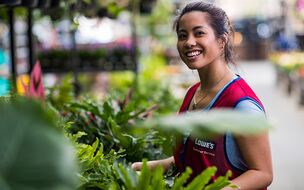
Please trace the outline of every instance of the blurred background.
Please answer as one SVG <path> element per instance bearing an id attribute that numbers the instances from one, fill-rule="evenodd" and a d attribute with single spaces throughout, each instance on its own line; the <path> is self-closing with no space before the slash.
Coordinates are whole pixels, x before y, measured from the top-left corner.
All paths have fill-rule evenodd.
<path id="1" fill-rule="evenodd" d="M 180 60 L 175 46 L 177 37 L 172 29 L 172 22 L 177 12 L 189 1 L 175 0 L 23 0 L 0 0 L 0 95 L 7 96 L 11 82 L 16 83 L 18 92 L 23 94 L 24 90 L 20 81 L 29 81 L 29 75 L 35 63 L 39 59 L 43 73 L 43 83 L 46 88 L 53 86 L 68 75 L 72 76 L 75 93 L 79 95 L 86 94 L 96 97 L 101 97 L 114 91 L 122 91 L 143 79 L 161 79 L 159 85 L 168 85 L 171 92 L 177 99 L 181 99 L 189 86 L 199 79 L 197 74 L 189 70 Z M 269 120 L 273 121 L 274 127 L 270 134 L 272 149 L 275 175 L 273 185 L 268 189 L 303 189 L 302 184 L 304 165 L 303 137 L 304 131 L 304 55 L 302 51 L 304 47 L 304 0 L 208 0 L 224 9 L 229 16 L 236 33 L 233 44 L 236 52 L 238 66 L 235 71 L 243 76 L 253 88 L 264 104 L 266 109 Z M 148 93 L 152 93 L 152 89 L 147 89 Z"/>

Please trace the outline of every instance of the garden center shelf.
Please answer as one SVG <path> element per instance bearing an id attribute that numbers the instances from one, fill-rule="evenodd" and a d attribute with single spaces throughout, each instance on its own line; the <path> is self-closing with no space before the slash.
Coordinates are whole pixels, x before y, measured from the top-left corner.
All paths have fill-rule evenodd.
<path id="1" fill-rule="evenodd" d="M 0 0 L 0 7 L 4 7 L 7 8 L 8 20 L 10 28 L 10 42 L 11 64 L 11 70 L 13 78 L 14 79 L 16 79 L 17 75 L 16 62 L 16 50 L 15 29 L 14 24 L 15 26 L 15 16 L 14 9 L 17 7 L 22 7 L 27 8 L 28 12 L 27 16 L 28 32 L 28 39 L 29 61 L 29 70 L 31 71 L 33 67 L 34 61 L 33 37 L 32 32 L 33 18 L 32 14 L 32 10 L 36 8 L 41 9 L 50 8 L 48 9 L 58 8 L 61 0 Z"/>
<path id="2" fill-rule="evenodd" d="M 77 45 L 76 49 L 73 50 L 60 48 L 48 50 L 44 50 L 40 48 L 35 48 L 38 49 L 37 53 L 37 57 L 40 62 L 43 72 L 46 73 L 52 72 L 53 73 L 61 73 L 73 71 L 82 72 L 117 71 L 130 70 L 136 72 L 137 68 L 136 56 L 134 52 L 134 45 L 132 45 L 132 42 L 122 44 L 118 42 L 110 44 L 101 44 L 81 45 Z"/>
<path id="3" fill-rule="evenodd" d="M 27 15 L 28 29 L 27 33 L 28 37 L 28 50 L 29 54 L 27 62 L 29 66 L 28 73 L 30 73 L 37 59 L 39 60 L 44 73 L 59 73 L 74 72 L 75 81 L 77 81 L 77 73 L 85 72 L 120 71 L 129 70 L 137 73 L 137 57 L 136 36 L 137 36 L 135 28 L 135 14 L 138 14 L 138 11 L 133 11 L 133 9 L 137 10 L 138 3 L 134 3 L 134 6 L 130 0 L 131 6 L 121 7 L 119 8 L 130 10 L 132 14 L 130 25 L 132 35 L 131 35 L 129 40 L 135 45 L 127 47 L 129 51 L 125 51 L 124 49 L 113 50 L 113 52 L 104 52 L 104 49 L 100 51 L 96 50 L 96 52 L 89 54 L 85 51 L 79 52 L 78 51 L 75 39 L 75 32 L 73 29 L 71 32 L 72 49 L 68 50 L 65 52 L 57 52 L 58 54 L 47 57 L 46 52 L 42 52 L 34 46 L 37 46 L 34 41 L 32 29 L 33 23 L 34 22 L 32 12 L 35 9 L 41 9 L 44 14 L 50 14 L 57 9 L 62 9 L 63 5 L 68 7 L 70 13 L 70 17 L 73 18 L 73 12 L 81 12 L 84 14 L 94 11 L 102 10 L 107 7 L 102 7 L 96 6 L 96 1 L 91 1 L 77 0 L 65 0 L 65 3 L 59 3 L 64 1 L 62 0 L 0 0 L 0 7 L 4 7 L 8 14 L 8 22 L 10 26 L 10 42 L 11 64 L 11 68 L 12 78 L 16 80 L 18 75 L 16 67 L 17 65 L 17 52 L 15 31 L 14 27 L 15 17 L 14 9 L 17 7 L 23 7 L 27 9 L 28 13 Z M 115 19 L 115 15 L 110 15 L 113 13 L 109 13 L 102 16 L 112 17 Z M 141 1 L 142 4 L 145 1 Z M 66 54 L 70 54 L 67 57 Z"/>
<path id="4" fill-rule="evenodd" d="M 69 66 L 71 64 L 60 65 L 56 64 L 49 67 L 47 66 L 45 62 L 41 61 L 43 62 L 40 62 L 43 73 L 63 73 L 74 72 L 76 71 L 77 73 L 84 72 L 105 72 L 120 71 L 124 71 L 128 70 L 136 72 L 136 64 L 132 62 L 133 63 L 121 63 L 117 64 L 109 62 L 103 63 L 99 63 L 99 65 L 93 65 L 89 63 L 85 63 L 80 66 L 77 67 Z"/>

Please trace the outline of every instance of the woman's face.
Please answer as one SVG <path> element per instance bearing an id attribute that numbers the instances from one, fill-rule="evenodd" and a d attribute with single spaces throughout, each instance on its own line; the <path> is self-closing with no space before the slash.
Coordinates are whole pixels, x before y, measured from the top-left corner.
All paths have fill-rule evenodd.
<path id="1" fill-rule="evenodd" d="M 213 29 L 207 21 L 207 14 L 199 11 L 193 11 L 183 15 L 180 20 L 179 24 L 179 28 L 177 34 L 178 35 L 177 46 L 178 51 L 181 58 L 190 69 L 199 69 L 217 60 L 223 56 L 224 48 L 223 50 L 224 42 L 216 38 L 215 33 Z"/>

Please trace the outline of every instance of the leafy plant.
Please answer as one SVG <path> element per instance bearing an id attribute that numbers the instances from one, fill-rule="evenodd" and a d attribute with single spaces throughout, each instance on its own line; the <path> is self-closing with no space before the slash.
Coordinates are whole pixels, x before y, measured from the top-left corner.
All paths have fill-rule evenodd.
<path id="1" fill-rule="evenodd" d="M 104 102 L 98 102 L 87 97 L 76 99 L 72 93 L 71 76 L 69 75 L 64 79 L 62 84 L 57 84 L 53 87 L 49 89 L 49 93 L 47 96 L 47 105 L 57 111 L 65 122 L 72 121 L 74 123 L 68 130 L 71 134 L 76 134 L 80 131 L 84 132 L 88 135 L 83 136 L 78 139 L 78 142 L 92 145 L 97 137 L 104 145 L 104 152 L 109 153 L 113 149 L 117 151 L 123 148 L 126 150 L 126 155 L 125 159 L 129 161 L 140 161 L 144 158 L 155 159 L 164 157 L 162 153 L 162 144 L 165 139 L 162 135 L 153 130 L 141 135 L 137 135 L 136 132 L 130 133 L 129 132 L 121 133 L 121 129 L 133 124 L 134 120 L 143 119 L 149 115 L 154 109 L 153 107 L 145 109 L 135 109 L 134 102 L 129 102 L 130 98 L 130 93 L 126 96 L 124 103 L 120 101 L 109 98 L 102 101 Z"/>
<path id="2" fill-rule="evenodd" d="M 156 132 L 152 130 L 142 135 L 138 136 L 134 133 L 127 133 L 129 132 L 122 133 L 121 129 L 131 124 L 134 119 L 141 119 L 145 110 L 134 111 L 134 105 L 130 104 L 123 109 L 112 104 L 116 104 L 110 101 L 106 101 L 101 105 L 88 99 L 85 99 L 81 102 L 73 102 L 67 105 L 66 109 L 67 111 L 67 120 L 75 122 L 68 131 L 74 134 L 79 131 L 83 131 L 87 133 L 87 135 L 80 138 L 77 141 L 88 144 L 93 144 L 93 143 L 97 137 L 104 145 L 104 152 L 108 153 L 113 149 L 117 151 L 121 149 L 126 149 L 126 158 L 129 162 L 140 161 L 145 157 L 152 159 L 159 158 L 161 151 L 159 148 L 164 138 L 160 136 Z"/>
<path id="3" fill-rule="evenodd" d="M 272 128 L 272 124 L 262 115 L 256 114 L 250 114 L 239 111 L 227 109 L 218 109 L 211 112 L 199 112 L 187 115 L 188 114 L 178 115 L 169 115 L 138 122 L 137 125 L 132 125 L 133 129 L 128 128 L 125 130 L 135 130 L 143 133 L 147 130 L 152 129 L 169 132 L 175 136 L 176 135 L 192 132 L 197 136 L 202 137 L 209 137 L 217 135 L 226 133 L 228 131 L 234 134 L 258 134 L 267 131 Z"/>
<path id="4" fill-rule="evenodd" d="M 0 129 L 0 189 L 47 189 L 54 190 L 56 189 L 71 190 L 75 188 L 75 176 L 74 178 L 75 168 L 74 161 L 70 145 L 61 132 L 55 125 L 52 115 L 43 107 L 37 102 L 33 100 L 15 96 L 14 99 L 7 99 L 0 101 L 0 121 L 1 119 Z"/>
<path id="5" fill-rule="evenodd" d="M 118 174 L 119 178 L 122 182 L 122 187 L 129 190 L 142 190 L 140 189 L 151 190 L 167 189 L 178 190 L 195 190 L 199 189 L 212 190 L 219 190 L 227 186 L 229 186 L 233 188 L 237 188 L 237 186 L 232 185 L 228 178 L 233 174 L 230 171 L 224 176 L 219 177 L 214 183 L 210 183 L 211 177 L 215 175 L 216 167 L 210 167 L 205 170 L 199 175 L 190 183 L 185 187 L 187 180 L 192 172 L 191 168 L 187 167 L 185 172 L 180 175 L 180 177 L 175 176 L 174 182 L 172 186 L 166 182 L 164 178 L 162 166 L 159 166 L 154 170 L 152 172 L 147 164 L 146 158 L 143 162 L 142 169 L 139 175 L 133 169 L 125 170 L 126 166 L 122 164 L 114 163 L 114 168 Z"/>
<path id="6" fill-rule="evenodd" d="M 189 116 L 167 116 L 151 119 L 139 123 L 127 124 L 136 119 L 142 119 L 139 113 L 135 113 L 132 104 L 123 104 L 123 109 L 120 109 L 119 105 L 109 101 L 104 102 L 102 108 L 95 103 L 89 101 L 71 104 L 68 110 L 80 114 L 85 114 L 98 124 L 103 123 L 105 128 L 99 129 L 99 133 L 109 132 L 98 138 L 94 137 L 92 144 L 82 142 L 82 138 L 89 135 L 80 130 L 72 134 L 68 129 L 72 129 L 75 124 L 69 123 L 63 128 L 69 138 L 73 142 L 78 170 L 74 170 L 71 149 L 56 126 L 52 112 L 33 100 L 15 96 L 14 99 L 2 98 L 0 102 L 1 119 L 2 123 L 0 129 L 0 143 L 3 147 L 0 156 L 0 173 L 2 180 L 0 184 L 1 189 L 12 188 L 21 188 L 33 186 L 42 190 L 47 183 L 48 188 L 74 189 L 75 185 L 74 174 L 78 177 L 77 189 L 84 189 L 176 189 L 204 189 L 209 190 L 220 189 L 229 185 L 230 171 L 224 177 L 218 177 L 214 183 L 209 182 L 216 170 L 213 166 L 204 171 L 189 184 L 184 186 L 191 173 L 190 167 L 183 173 L 175 177 L 173 184 L 167 183 L 163 173 L 163 169 L 159 167 L 151 172 L 145 161 L 140 175 L 129 167 L 135 153 L 140 153 L 150 149 L 160 149 L 164 144 L 154 143 L 163 141 L 156 138 L 158 132 L 154 129 L 171 134 L 179 134 L 191 130 L 200 136 L 211 135 L 225 132 L 229 130 L 233 133 L 257 133 L 269 129 L 270 125 L 263 117 L 224 110 L 217 110 L 212 112 L 193 114 Z M 115 144 L 110 149 L 102 141 Z M 144 158 L 147 155 L 141 155 L 135 159 Z M 144 136 L 139 135 L 147 132 L 151 134 Z M 243 128 L 245 122 L 247 130 Z M 171 147 L 171 143 L 166 146 Z"/>
<path id="7" fill-rule="evenodd" d="M 103 144 L 96 139 L 92 146 L 77 142 L 77 139 L 87 134 L 83 132 L 79 132 L 76 134 L 66 133 L 70 141 L 72 141 L 75 147 L 75 152 L 78 169 L 77 175 L 79 179 L 78 189 L 93 189 L 97 188 L 102 189 L 119 189 L 138 190 L 145 189 L 149 190 L 170 189 L 174 190 L 177 189 L 197 190 L 195 189 L 218 190 L 229 185 L 230 185 L 229 177 L 231 176 L 231 172 L 227 172 L 226 176 L 220 177 L 213 183 L 210 183 L 210 179 L 216 172 L 216 167 L 210 167 L 204 171 L 198 176 L 187 186 L 185 185 L 192 172 L 191 168 L 187 168 L 185 172 L 180 175 L 180 177 L 176 176 L 173 184 L 169 184 L 166 180 L 166 176 L 163 175 L 163 167 L 159 166 L 152 172 L 147 164 L 147 159 L 143 159 L 142 171 L 137 172 L 131 168 L 130 164 L 126 164 L 126 162 L 121 162 L 120 158 L 125 150 L 121 150 L 118 152 L 111 150 L 106 156 L 103 151 Z M 64 131 L 72 126 L 72 122 L 70 122 L 64 127 Z M 237 186 L 230 186 L 236 188 L 236 187 Z"/>
<path id="8" fill-rule="evenodd" d="M 26 99 L 20 96 L 10 100 L 6 98 L 0 98 L 1 123 L 0 132 L 0 144 L 2 145 L 0 157 L 0 174 L 1 178 L 0 185 L 1 189 L 7 189 L 11 188 L 16 189 L 34 188 L 43 189 L 75 189 L 75 185 L 79 189 L 147 189 L 195 189 L 206 186 L 206 189 L 219 189 L 230 184 L 228 180 L 229 172 L 224 178 L 219 178 L 215 183 L 206 185 L 210 178 L 215 172 L 214 168 L 207 169 L 191 183 L 187 187 L 183 187 L 191 172 L 191 169 L 187 169 L 180 177 L 176 177 L 172 186 L 166 183 L 166 179 L 163 174 L 163 169 L 159 167 L 151 173 L 145 159 L 142 171 L 139 174 L 132 169 L 122 159 L 126 153 L 125 149 L 116 150 L 112 149 L 108 153 L 104 152 L 104 146 L 97 137 L 92 145 L 81 143 L 77 140 L 87 134 L 79 130 L 76 134 L 67 133 L 67 129 L 71 128 L 73 123 L 68 123 L 63 129 L 74 147 L 74 152 L 75 158 L 73 160 L 72 148 L 56 125 L 53 116 L 48 108 L 31 99 Z M 77 165 L 77 171 L 74 167 L 75 160 Z M 75 173 L 79 180 L 75 181 Z"/>
<path id="9" fill-rule="evenodd" d="M 92 188 L 109 189 L 116 189 L 120 186 L 118 183 L 117 175 L 114 173 L 113 164 L 122 154 L 125 151 L 123 150 L 116 152 L 112 149 L 108 154 L 104 155 L 103 148 L 103 144 L 99 142 L 98 137 L 92 145 L 85 144 L 77 142 L 77 139 L 87 134 L 79 131 L 77 134 L 66 133 L 66 130 L 71 126 L 72 122 L 70 122 L 64 127 L 64 131 L 68 137 L 70 141 L 72 141 L 75 148 L 75 154 L 78 167 L 77 175 L 79 179 L 78 189 L 88 189 Z"/>
<path id="10" fill-rule="evenodd" d="M 74 87 L 72 81 L 72 74 L 70 73 L 68 74 L 67 74 L 63 80 L 55 84 L 54 86 L 47 88 L 46 102 L 49 102 L 53 107 L 59 111 L 65 111 L 64 106 L 74 100 L 76 97 L 75 98 Z"/>

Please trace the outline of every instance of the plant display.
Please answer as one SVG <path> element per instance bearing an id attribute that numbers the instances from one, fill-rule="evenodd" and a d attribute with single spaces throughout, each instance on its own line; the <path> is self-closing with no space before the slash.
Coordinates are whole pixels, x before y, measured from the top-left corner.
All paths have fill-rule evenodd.
<path id="1" fill-rule="evenodd" d="M 48 106 L 43 106 L 38 102 L 15 96 L 13 99 L 1 98 L 0 105 L 0 110 L 5 110 L 1 116 L 4 122 L 1 126 L 1 141 L 3 146 L 1 160 L 2 180 L 0 184 L 1 189 L 11 188 L 37 187 L 43 190 L 43 185 L 47 185 L 48 189 L 55 189 L 60 186 L 63 189 L 166 189 L 220 189 L 230 184 L 228 178 L 232 174 L 228 172 L 226 176 L 220 177 L 213 183 L 209 183 L 210 178 L 216 173 L 216 168 L 212 167 L 207 169 L 198 176 L 186 187 L 183 186 L 191 173 L 190 167 L 183 173 L 179 177 L 175 177 L 173 183 L 166 183 L 168 178 L 164 175 L 161 166 L 151 172 L 144 159 L 144 164 L 141 172 L 135 172 L 130 166 L 129 162 L 124 159 L 130 150 L 121 147 L 117 152 L 113 148 L 108 152 L 105 151 L 105 146 L 97 137 L 92 145 L 78 140 L 84 136 L 88 136 L 85 132 L 79 131 L 73 134 L 67 131 L 76 123 L 69 122 L 62 127 L 63 133 L 60 132 L 59 124 L 56 128 L 55 121 L 60 118 L 54 116 L 53 110 Z M 184 124 L 180 121 L 185 121 L 192 130 L 205 131 L 204 135 L 208 134 L 217 133 L 229 129 L 233 132 L 245 133 L 240 130 L 242 123 L 253 120 L 252 125 L 248 127 L 251 133 L 259 131 L 262 129 L 267 130 L 268 123 L 264 120 L 246 115 L 239 115 L 235 113 L 229 113 L 219 112 L 205 115 L 197 115 L 190 118 L 172 118 L 171 121 L 167 115 L 165 118 L 153 119 L 138 123 L 127 129 L 118 131 L 123 135 L 126 131 L 140 133 L 145 133 L 153 128 L 162 131 L 169 131 L 173 134 L 178 131 L 185 132 Z M 64 132 L 73 146 L 73 150 L 68 142 L 62 137 Z M 8 159 L 9 156 L 19 155 L 13 159 Z M 215 125 L 220 129 L 212 131 Z M 226 124 L 228 120 L 231 124 Z M 14 119 L 17 115 L 18 120 Z M 24 170 L 25 165 L 28 169 Z M 51 167 L 47 166 L 51 163 Z"/>
<path id="2" fill-rule="evenodd" d="M 302 70 L 302 69 L 304 66 L 304 56 L 302 52 L 299 52 L 295 51 L 293 52 L 273 52 L 270 56 L 270 60 L 276 65 L 283 70 L 287 72 L 290 72 L 298 69 Z"/>
<path id="3" fill-rule="evenodd" d="M 71 126 L 72 122 L 69 122 L 63 129 L 68 138 L 74 146 L 75 150 L 75 155 L 78 168 L 77 175 L 79 179 L 78 186 L 77 184 L 77 189 L 88 189 L 92 188 L 107 189 L 118 189 L 119 185 L 117 176 L 114 171 L 113 164 L 121 155 L 124 150 L 120 150 L 118 153 L 113 150 L 112 149 L 108 154 L 104 155 L 103 148 L 103 144 L 99 142 L 98 137 L 92 145 L 85 144 L 77 142 L 77 139 L 81 137 L 86 135 L 85 133 L 80 131 L 76 134 L 70 134 L 65 131 Z"/>
<path id="4" fill-rule="evenodd" d="M 115 99 L 112 97 L 106 98 L 101 102 L 85 97 L 75 99 L 73 92 L 73 88 L 71 84 L 71 76 L 67 76 L 62 82 L 62 84 L 49 88 L 49 95 L 46 96 L 46 100 L 58 113 L 65 122 L 71 121 L 74 123 L 68 130 L 70 133 L 75 134 L 80 131 L 84 132 L 88 135 L 83 136 L 78 139 L 78 142 L 84 143 L 92 145 L 97 138 L 104 144 L 104 153 L 109 153 L 112 149 L 116 151 L 122 149 L 126 149 L 126 155 L 124 158 L 129 162 L 140 161 L 144 158 L 153 159 L 163 158 L 170 153 L 162 148 L 162 144 L 168 141 L 161 133 L 151 130 L 144 134 L 140 135 L 136 135 L 136 132 L 126 132 L 122 133 L 122 129 L 130 125 L 134 125 L 134 120 L 143 120 L 150 115 L 157 106 L 153 106 L 148 108 L 136 108 L 134 102 L 130 100 L 131 90 L 124 100 Z"/>
<path id="5" fill-rule="evenodd" d="M 270 59 L 281 71 L 289 77 L 289 81 L 290 79 L 294 80 L 291 82 L 295 83 L 299 83 L 298 88 L 300 88 L 301 94 L 301 98 L 303 95 L 303 89 L 302 84 L 304 81 L 304 56 L 302 52 L 299 52 L 296 51 L 292 52 L 277 52 L 273 53 L 270 55 Z M 300 100 L 301 102 L 304 100 Z"/>
<path id="6" fill-rule="evenodd" d="M 67 105 L 67 110 L 68 112 L 66 116 L 69 120 L 74 122 L 69 131 L 72 133 L 76 133 L 79 131 L 83 131 L 87 133 L 87 135 L 79 139 L 79 141 L 88 144 L 92 144 L 97 137 L 104 145 L 104 152 L 109 153 L 112 149 L 116 151 L 123 149 L 127 150 L 125 158 L 129 161 L 133 162 L 142 160 L 145 156 L 150 159 L 160 158 L 156 155 L 161 152 L 160 145 L 163 141 L 163 137 L 158 136 L 155 131 L 151 131 L 141 136 L 135 136 L 134 134 L 122 133 L 121 129 L 127 126 L 134 119 L 140 119 L 141 115 L 144 111 L 135 112 L 134 107 L 130 105 L 121 110 L 117 107 L 113 109 L 115 106 L 106 101 L 102 105 L 92 102 L 88 98 L 81 103 L 73 102 Z"/>
<path id="7" fill-rule="evenodd" d="M 303 86 L 304 80 L 304 56 L 302 52 L 297 51 L 294 51 L 290 52 L 273 52 L 270 56 L 270 61 L 276 66 L 277 70 L 277 76 L 278 81 L 280 80 L 287 81 L 287 93 L 291 93 L 293 89 L 295 92 L 299 94 L 299 102 L 302 106 L 304 103 L 304 90 Z"/>

